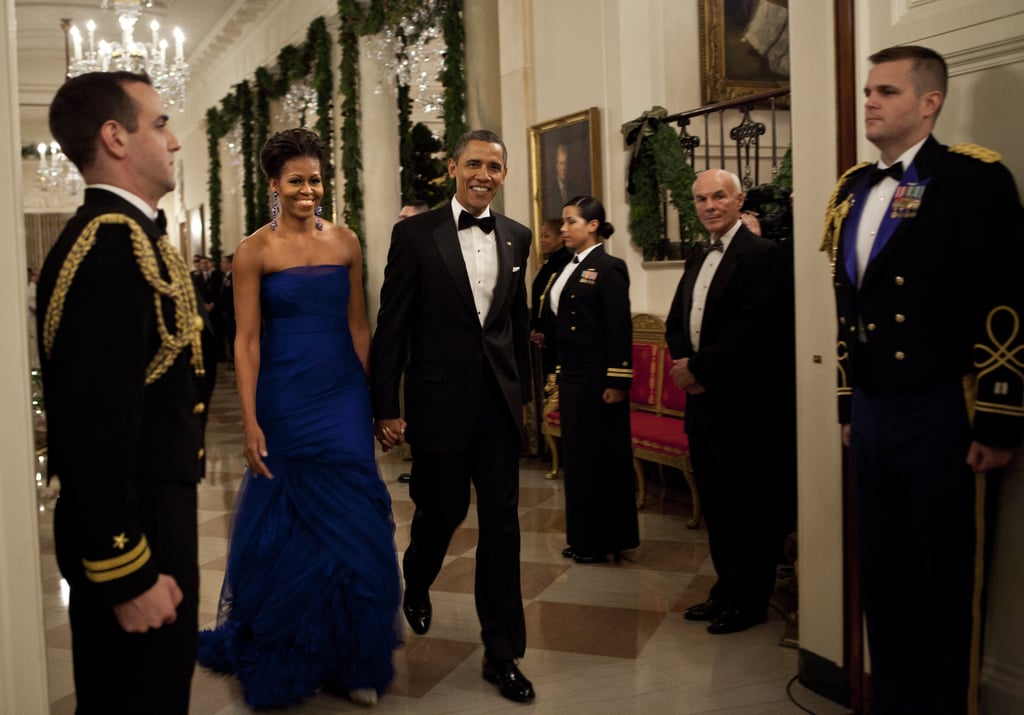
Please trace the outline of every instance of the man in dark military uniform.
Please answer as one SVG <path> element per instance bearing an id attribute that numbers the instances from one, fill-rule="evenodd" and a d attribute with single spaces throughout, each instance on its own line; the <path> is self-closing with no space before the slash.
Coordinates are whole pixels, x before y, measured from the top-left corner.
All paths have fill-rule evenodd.
<path id="1" fill-rule="evenodd" d="M 1018 329 L 1022 308 L 1022 209 L 1013 179 L 994 152 L 973 145 L 943 146 L 930 136 L 946 92 L 947 72 L 943 58 L 928 48 L 903 45 L 874 53 L 865 89 L 866 136 L 882 152 L 879 163 L 856 166 L 843 176 L 830 203 L 824 249 L 831 253 L 838 312 L 839 409 L 844 443 L 851 448 L 862 578 L 876 713 L 965 713 L 975 708 L 978 653 L 971 645 L 982 584 L 975 567 L 981 553 L 983 526 L 975 517 L 975 504 L 984 499 L 985 472 L 1007 464 L 1024 431 L 1023 331 Z"/>
<path id="2" fill-rule="evenodd" d="M 62 489 L 54 517 L 57 562 L 70 587 L 69 611 L 78 713 L 187 713 L 196 646 L 198 599 L 196 484 L 202 475 L 203 455 L 199 415 L 206 407 L 196 400 L 195 376 L 202 373 L 199 315 L 188 269 L 167 239 L 158 200 L 175 186 L 173 156 L 180 149 L 159 96 L 144 76 L 119 72 L 86 74 L 69 80 L 58 92 L 50 108 L 50 130 L 87 181 L 84 204 L 66 226 L 43 266 L 38 293 L 39 338 L 47 412 L 50 471 L 61 478 Z"/>

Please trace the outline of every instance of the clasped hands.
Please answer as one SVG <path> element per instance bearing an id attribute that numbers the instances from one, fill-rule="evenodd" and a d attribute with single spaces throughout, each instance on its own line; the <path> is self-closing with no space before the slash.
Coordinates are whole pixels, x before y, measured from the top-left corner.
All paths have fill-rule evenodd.
<path id="1" fill-rule="evenodd" d="M 698 394 L 702 393 L 706 390 L 697 380 L 689 368 L 689 358 L 682 358 L 674 361 L 670 370 L 670 376 L 673 381 L 680 389 L 684 390 L 689 394 Z"/>
<path id="2" fill-rule="evenodd" d="M 380 443 L 384 452 L 398 445 L 405 443 L 405 437 L 406 423 L 403 418 L 390 418 L 384 419 L 376 420 L 374 426 L 375 437 Z"/>

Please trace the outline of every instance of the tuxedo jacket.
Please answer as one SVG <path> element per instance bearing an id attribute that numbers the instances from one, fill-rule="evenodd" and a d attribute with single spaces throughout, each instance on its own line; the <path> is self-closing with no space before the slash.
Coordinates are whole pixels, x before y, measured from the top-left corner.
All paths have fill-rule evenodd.
<path id="1" fill-rule="evenodd" d="M 514 422 L 522 430 L 522 405 L 529 401 L 531 393 L 525 275 L 532 234 L 526 227 L 494 211 L 498 274 L 490 310 L 482 326 L 477 313 L 450 203 L 439 208 L 398 222 L 394 226 L 381 294 L 377 325 L 371 348 L 371 382 L 374 417 L 380 419 L 400 417 L 399 382 L 405 370 L 406 437 L 410 444 L 441 453 L 459 453 L 467 447 L 476 422 L 487 369 L 494 374 Z"/>
<path id="2" fill-rule="evenodd" d="M 792 357 L 792 347 L 782 344 L 786 333 L 780 327 L 787 316 L 782 315 L 783 277 L 782 254 L 777 244 L 757 236 L 741 225 L 724 253 L 710 285 L 706 299 L 698 350 L 692 345 L 690 337 L 690 315 L 695 281 L 708 252 L 698 252 L 689 260 L 677 288 L 666 322 L 666 340 L 673 359 L 689 358 L 689 368 L 707 392 L 687 400 L 687 428 L 695 426 L 702 416 L 702 406 L 716 405 L 718 415 L 732 410 L 735 420 L 763 419 L 773 411 L 769 406 L 773 399 L 785 397 L 788 381 L 778 376 L 791 374 L 785 362 Z"/>
<path id="3" fill-rule="evenodd" d="M 149 588 L 164 569 L 146 538 L 152 511 L 140 495 L 150 481 L 193 485 L 202 477 L 203 453 L 199 414 L 206 408 L 197 399 L 195 373 L 202 361 L 193 357 L 201 325 L 188 271 L 177 254 L 173 272 L 158 245 L 168 245 L 164 231 L 132 204 L 101 189 L 86 189 L 84 204 L 67 224 L 43 265 L 38 288 L 39 341 L 46 406 L 49 471 L 61 479 L 61 494 L 55 523 L 57 556 L 62 573 L 76 587 L 85 587 L 113 605 L 135 597 Z M 179 301 L 155 289 L 143 274 L 144 266 L 165 285 L 170 279 L 179 289 Z M 180 506 L 184 523 L 194 518 L 195 504 L 185 498 Z M 161 336 L 164 328 L 183 339 L 173 350 Z M 163 515 L 174 514 L 176 505 L 163 504 Z M 136 255 L 148 245 L 148 255 Z"/>
<path id="4" fill-rule="evenodd" d="M 855 248 L 860 213 L 869 187 L 867 176 L 872 165 L 862 165 L 842 177 L 828 211 L 836 227 L 831 242 L 838 317 L 837 353 L 839 369 L 840 421 L 849 422 L 849 399 L 854 387 L 893 395 L 957 381 L 968 375 L 976 381 L 975 439 L 991 446 L 1019 447 L 1024 425 L 1024 337 L 1019 321 L 1024 310 L 1024 241 L 1020 238 L 1024 214 L 1012 176 L 994 153 L 972 145 L 945 147 L 929 136 L 905 172 L 884 219 L 858 288 Z"/>
<path id="5" fill-rule="evenodd" d="M 552 313 L 549 299 L 543 300 L 544 322 L 554 326 L 558 355 L 559 382 L 601 375 L 605 387 L 628 390 L 632 381 L 632 327 L 629 296 L 629 278 L 626 264 L 620 259 L 606 254 L 603 245 L 598 245 L 579 263 L 568 262 L 562 269 L 571 273 L 560 295 L 557 317 Z"/>

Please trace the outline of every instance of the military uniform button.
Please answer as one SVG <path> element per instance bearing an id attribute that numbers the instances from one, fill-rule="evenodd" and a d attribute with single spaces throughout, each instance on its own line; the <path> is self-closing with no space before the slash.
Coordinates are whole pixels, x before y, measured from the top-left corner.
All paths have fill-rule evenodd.
<path id="1" fill-rule="evenodd" d="M 867 324 L 866 329 L 869 331 L 875 331 L 877 327 L 875 323 L 871 323 Z"/>
<path id="2" fill-rule="evenodd" d="M 570 330 L 572 331 L 576 331 L 576 326 L 571 326 Z"/>
<path id="3" fill-rule="evenodd" d="M 897 361 L 901 361 L 905 359 L 905 353 L 901 351 L 897 351 L 894 356 Z"/>
<path id="4" fill-rule="evenodd" d="M 841 325 L 845 325 L 847 321 L 846 320 L 845 316 L 840 316 L 839 321 Z"/>
<path id="5" fill-rule="evenodd" d="M 849 325 L 849 331 L 852 333 L 856 332 L 856 327 L 851 325 L 850 327 Z"/>
<path id="6" fill-rule="evenodd" d="M 205 455 L 205 450 L 204 448 L 200 448 L 197 453 L 197 460 L 202 459 Z"/>
<path id="7" fill-rule="evenodd" d="M 894 281 L 897 286 L 903 286 L 905 282 L 905 279 L 901 276 L 896 276 Z"/>
<path id="8" fill-rule="evenodd" d="M 897 313 L 894 318 L 896 323 L 901 323 L 905 322 L 906 318 L 905 315 Z"/>
<path id="9" fill-rule="evenodd" d="M 199 402 L 194 405 L 193 414 L 201 414 L 205 412 L 206 408 L 205 404 L 203 402 Z"/>

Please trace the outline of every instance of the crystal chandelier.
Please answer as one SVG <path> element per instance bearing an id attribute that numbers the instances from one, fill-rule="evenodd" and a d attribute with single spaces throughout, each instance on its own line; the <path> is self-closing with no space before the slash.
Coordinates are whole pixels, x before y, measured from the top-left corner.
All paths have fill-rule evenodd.
<path id="1" fill-rule="evenodd" d="M 370 46 L 375 60 L 383 67 L 386 80 L 391 86 L 401 86 L 416 90 L 412 95 L 413 100 L 427 113 L 443 111 L 443 96 L 438 90 L 436 79 L 444 67 L 445 49 L 442 30 L 438 19 L 442 13 L 442 4 L 437 0 L 425 0 L 420 6 L 403 19 L 398 26 L 385 29 L 375 37 Z M 383 87 L 378 84 L 375 93 L 383 92 Z"/>
<path id="2" fill-rule="evenodd" d="M 176 27 L 173 32 L 175 46 L 173 60 L 168 57 L 169 42 L 160 36 L 160 24 L 154 19 L 150 24 L 151 42 L 139 42 L 134 39 L 135 26 L 142 13 L 143 0 L 108 0 L 104 0 L 102 8 L 107 9 L 111 3 L 119 21 L 122 33 L 121 42 L 100 39 L 97 44 L 95 36 L 96 24 L 90 19 L 86 25 L 88 46 L 84 49 L 82 35 L 79 29 L 65 21 L 64 28 L 72 43 L 72 51 L 69 58 L 67 74 L 69 78 L 93 71 L 116 71 L 145 72 L 167 107 L 177 107 L 180 111 L 184 109 L 185 90 L 189 77 L 189 66 L 184 60 L 183 49 L 185 37 L 180 28 Z"/>
<path id="3" fill-rule="evenodd" d="M 53 141 L 48 145 L 44 143 L 40 143 L 37 148 L 39 156 L 39 165 L 37 169 L 37 175 L 40 187 L 45 191 L 53 191 L 62 188 L 68 195 L 75 195 L 84 187 L 84 179 L 72 162 L 65 156 L 57 142 Z M 46 156 L 49 151 L 49 160 Z"/>

